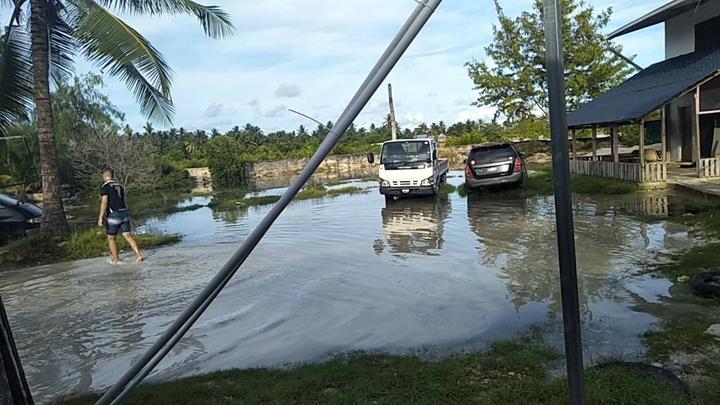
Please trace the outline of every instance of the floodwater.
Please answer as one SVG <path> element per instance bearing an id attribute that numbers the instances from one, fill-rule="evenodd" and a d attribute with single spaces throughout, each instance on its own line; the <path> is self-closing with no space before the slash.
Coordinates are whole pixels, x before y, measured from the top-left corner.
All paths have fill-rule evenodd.
<path id="1" fill-rule="evenodd" d="M 454 351 L 480 349 L 495 340 L 512 337 L 533 324 L 545 324 L 549 341 L 560 346 L 562 333 L 552 197 L 522 199 L 510 194 L 499 197 L 492 195 L 399 201 L 386 205 L 374 182 L 359 182 L 369 193 L 295 202 L 288 208 L 225 290 L 152 376 L 157 381 L 222 369 L 270 366 L 325 359 L 335 354 L 360 350 L 402 353 L 416 351 L 440 355 Z M 157 338 L 194 297 L 271 207 L 260 206 L 223 213 L 204 208 L 148 220 L 140 229 L 184 234 L 181 244 L 147 252 L 147 262 L 141 265 L 125 264 L 115 270 L 105 257 L 0 273 L 0 286 L 29 381 L 39 402 L 60 396 L 102 389 L 112 384 Z M 671 295 L 671 282 L 641 274 L 660 255 L 697 244 L 684 227 L 663 222 L 646 224 L 627 214 L 637 207 L 655 206 L 668 196 L 651 199 L 633 196 L 615 200 L 578 198 L 575 218 L 584 338 L 588 362 L 602 355 L 642 355 L 641 334 L 662 320 L 652 306 L 661 304 Z M 208 204 L 210 196 L 183 201 L 183 205 Z M 451 182 L 460 182 L 457 172 Z"/>

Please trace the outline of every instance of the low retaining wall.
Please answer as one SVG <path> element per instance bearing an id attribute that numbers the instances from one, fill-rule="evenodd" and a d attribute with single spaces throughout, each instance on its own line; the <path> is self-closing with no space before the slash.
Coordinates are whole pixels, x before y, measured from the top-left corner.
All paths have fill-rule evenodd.
<path id="1" fill-rule="evenodd" d="M 247 179 L 250 184 L 258 188 L 280 187 L 288 185 L 305 168 L 310 160 L 306 158 L 274 161 L 249 162 L 246 167 Z M 377 168 L 370 165 L 367 161 L 367 155 L 332 155 L 327 157 L 320 166 L 313 177 L 314 181 L 323 182 L 338 180 L 367 177 L 377 175 Z"/>

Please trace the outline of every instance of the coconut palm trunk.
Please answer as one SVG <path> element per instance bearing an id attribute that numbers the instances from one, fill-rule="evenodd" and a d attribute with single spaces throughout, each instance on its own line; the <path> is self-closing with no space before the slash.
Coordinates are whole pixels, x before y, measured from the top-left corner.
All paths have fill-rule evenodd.
<path id="1" fill-rule="evenodd" d="M 31 52 L 34 82 L 34 91 L 41 171 L 44 215 L 42 222 L 42 230 L 54 233 L 65 233 L 69 230 L 63 207 L 60 192 L 60 181 L 57 151 L 54 136 L 54 126 L 49 79 L 50 59 L 49 50 L 48 27 L 45 20 L 47 4 L 45 0 L 31 0 Z"/>

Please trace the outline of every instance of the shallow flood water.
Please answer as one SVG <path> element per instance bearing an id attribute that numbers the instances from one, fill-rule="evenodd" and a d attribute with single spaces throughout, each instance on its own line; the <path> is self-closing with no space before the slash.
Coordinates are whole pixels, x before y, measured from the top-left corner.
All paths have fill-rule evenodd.
<path id="1" fill-rule="evenodd" d="M 167 379 L 221 369 L 271 366 L 324 359 L 334 354 L 362 350 L 403 353 L 431 348 L 430 355 L 482 348 L 494 340 L 512 337 L 534 323 L 546 325 L 548 341 L 559 345 L 562 341 L 553 198 L 549 197 L 522 199 L 511 194 L 461 197 L 456 193 L 446 198 L 403 200 L 386 205 L 374 182 L 359 182 L 369 193 L 295 202 L 287 209 L 230 284 L 177 347 L 164 360 L 151 378 Z M 261 206 L 220 213 L 207 207 L 150 220 L 139 228 L 185 235 L 179 245 L 148 251 L 146 264 L 124 264 L 115 270 L 106 257 L 0 273 L 0 287 L 28 377 L 38 401 L 46 401 L 61 395 L 100 389 L 112 384 L 145 351 L 203 287 L 271 207 Z M 684 248 L 695 243 L 684 227 L 664 222 L 647 224 L 625 213 L 643 197 L 632 196 L 619 199 L 577 197 L 575 222 L 585 345 L 588 362 L 605 355 L 636 356 L 642 354 L 641 334 L 661 320 L 647 308 L 669 297 L 670 282 L 641 274 L 661 254 Z M 182 204 L 207 204 L 211 197 L 197 197 Z"/>

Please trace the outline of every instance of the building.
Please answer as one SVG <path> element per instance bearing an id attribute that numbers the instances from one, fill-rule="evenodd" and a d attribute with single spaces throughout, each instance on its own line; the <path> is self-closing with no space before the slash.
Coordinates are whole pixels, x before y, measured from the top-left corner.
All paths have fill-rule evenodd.
<path id="1" fill-rule="evenodd" d="M 674 0 L 607 35 L 611 39 L 661 23 L 665 25 L 665 59 L 646 68 L 624 82 L 571 113 L 568 118 L 568 126 L 573 133 L 580 129 L 593 129 L 593 135 L 600 128 L 609 128 L 612 134 L 611 156 L 603 160 L 595 153 L 586 161 L 574 160 L 570 166 L 575 173 L 612 177 L 641 182 L 662 182 L 667 180 L 668 169 L 679 170 L 683 167 L 692 167 L 693 176 L 707 178 L 720 177 L 720 0 Z M 635 158 L 620 159 L 618 143 L 618 126 L 630 124 L 639 125 L 641 134 L 638 152 Z M 645 143 L 646 129 L 653 125 L 660 128 L 661 143 L 657 149 L 647 149 Z"/>

